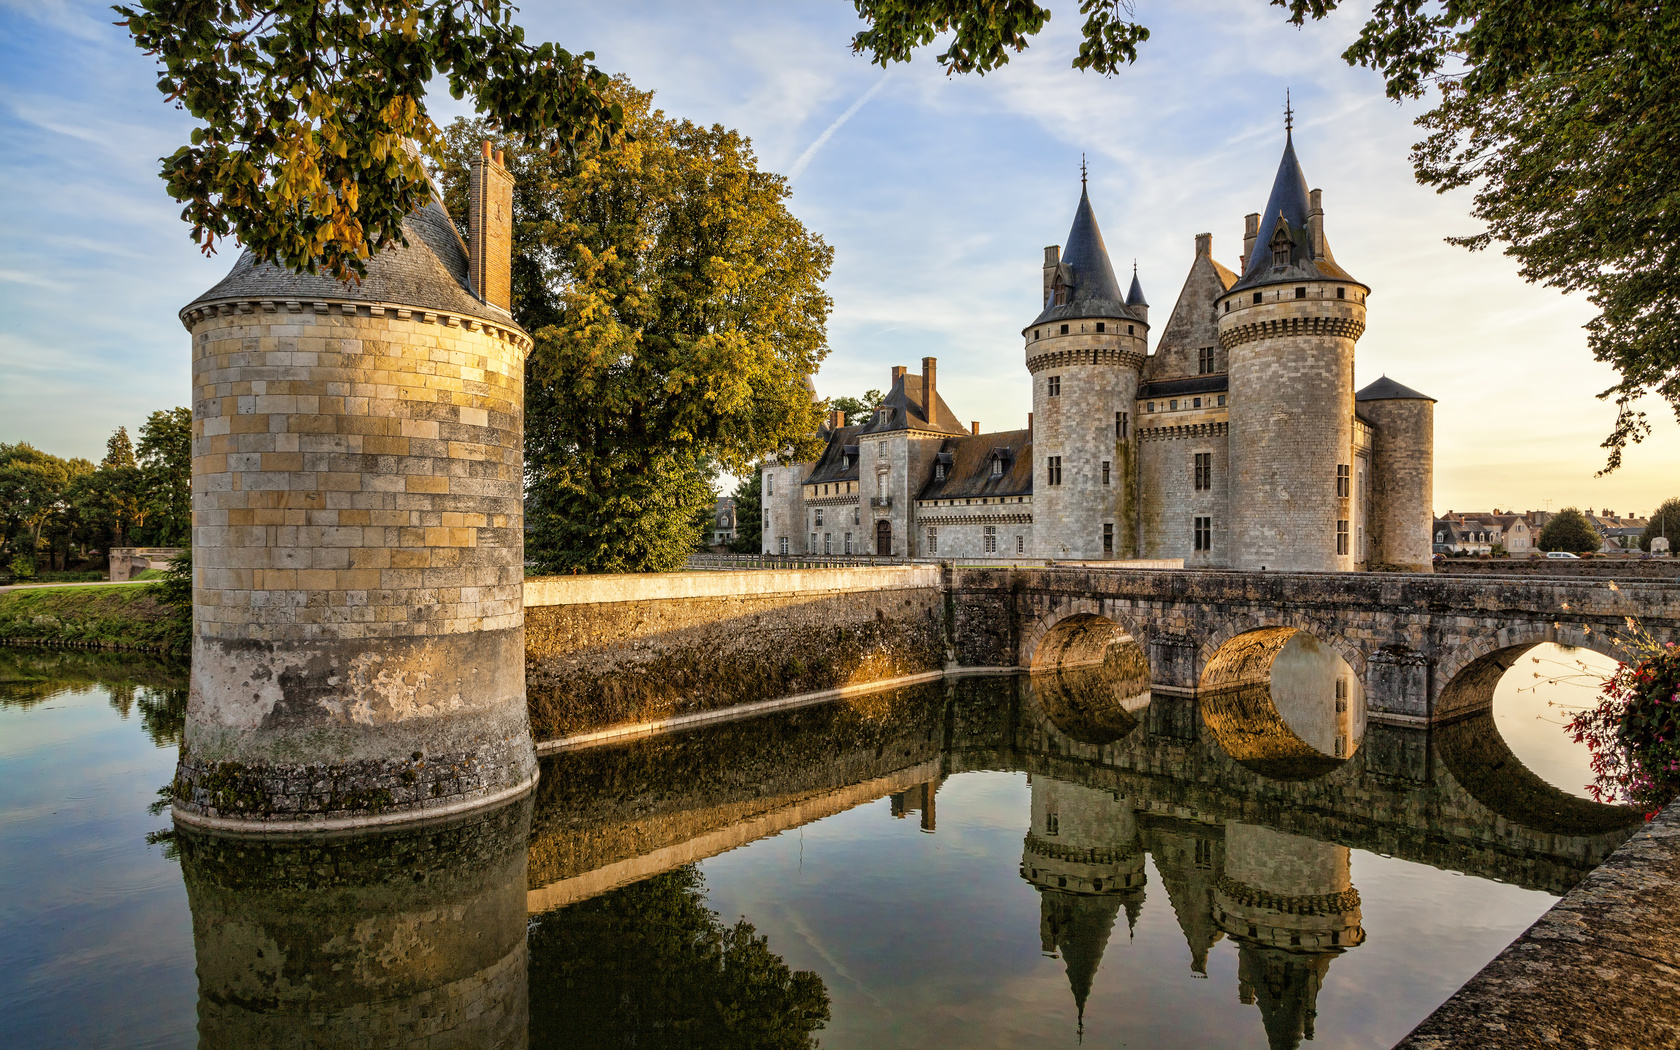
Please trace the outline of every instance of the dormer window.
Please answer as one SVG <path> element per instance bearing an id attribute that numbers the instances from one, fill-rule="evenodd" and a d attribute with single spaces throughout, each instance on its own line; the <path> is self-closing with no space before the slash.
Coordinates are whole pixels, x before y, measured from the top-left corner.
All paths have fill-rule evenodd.
<path id="1" fill-rule="evenodd" d="M 1272 252 L 1274 266 L 1286 266 L 1290 264 L 1294 241 L 1287 222 L 1280 213 L 1277 229 L 1270 242 L 1269 246 Z"/>
<path id="2" fill-rule="evenodd" d="M 889 423 L 891 419 L 891 408 L 882 408 L 877 410 L 876 417 L 876 423 L 879 425 L 885 425 Z"/>
<path id="3" fill-rule="evenodd" d="M 1003 462 L 1001 457 L 994 455 L 990 461 L 990 477 L 995 479 L 1003 477 Z"/>
<path id="4" fill-rule="evenodd" d="M 935 480 L 941 482 L 946 480 L 946 468 L 944 464 L 936 464 L 935 469 Z"/>
<path id="5" fill-rule="evenodd" d="M 1053 280 L 1051 297 L 1053 306 L 1066 306 L 1069 300 L 1070 288 L 1065 282 L 1061 274 L 1057 274 Z"/>

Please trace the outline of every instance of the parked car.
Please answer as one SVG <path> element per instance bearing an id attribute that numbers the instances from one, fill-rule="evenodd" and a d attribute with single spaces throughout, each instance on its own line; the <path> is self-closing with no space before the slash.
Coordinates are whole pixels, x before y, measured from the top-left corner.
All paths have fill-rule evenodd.
<path id="1" fill-rule="evenodd" d="M 1564 551 L 1551 551 L 1546 553 L 1547 559 L 1576 560 L 1580 560 L 1576 554 Z"/>

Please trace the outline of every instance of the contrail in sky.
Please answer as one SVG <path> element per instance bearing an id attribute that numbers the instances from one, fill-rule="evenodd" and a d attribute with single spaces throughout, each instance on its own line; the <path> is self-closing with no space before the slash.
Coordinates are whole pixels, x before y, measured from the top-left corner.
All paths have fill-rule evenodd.
<path id="1" fill-rule="evenodd" d="M 818 151 L 836 132 L 843 125 L 886 85 L 896 71 L 889 70 L 858 98 L 811 143 L 796 160 L 786 174 L 790 182 L 798 178 Z"/>

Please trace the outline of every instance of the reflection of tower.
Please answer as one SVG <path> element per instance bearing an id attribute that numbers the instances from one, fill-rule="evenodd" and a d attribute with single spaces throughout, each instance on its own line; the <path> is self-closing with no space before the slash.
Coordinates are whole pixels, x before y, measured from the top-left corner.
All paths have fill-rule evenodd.
<path id="1" fill-rule="evenodd" d="M 941 781 L 935 780 L 915 785 L 905 791 L 892 794 L 890 798 L 891 815 L 895 818 L 903 819 L 911 813 L 920 813 L 920 830 L 932 834 L 936 829 L 935 796 Z"/>
<path id="2" fill-rule="evenodd" d="M 1145 858 L 1139 845 L 1133 806 L 1113 793 L 1041 777 L 1031 779 L 1032 819 L 1022 858 L 1021 875 L 1041 891 L 1041 939 L 1043 952 L 1063 958 L 1082 1029 L 1083 1011 L 1119 910 L 1124 905 L 1130 930 L 1135 924 L 1144 900 Z"/>
<path id="3" fill-rule="evenodd" d="M 1224 862 L 1223 827 L 1156 818 L 1145 826 L 1144 839 L 1190 950 L 1192 973 L 1205 978 L 1208 951 L 1225 935 L 1214 922 L 1214 889 L 1223 872 Z"/>
<path id="4" fill-rule="evenodd" d="M 1215 915 L 1222 928 L 1239 942 L 1239 994 L 1243 1003 L 1258 1003 L 1272 1050 L 1291 1050 L 1314 1035 L 1317 996 L 1332 957 L 1364 941 L 1358 892 L 1351 885 L 1348 848 L 1244 824 L 1230 823 L 1226 829 L 1225 871 L 1215 889 Z"/>
<path id="5" fill-rule="evenodd" d="M 393 1045 L 523 1048 L 528 1041 L 526 872 L 531 803 L 528 798 L 490 813 L 413 832 L 372 834 L 353 838 L 249 841 L 179 830 L 183 873 L 192 914 L 199 987 L 199 1035 L 202 1048 L 236 1048 Z"/>

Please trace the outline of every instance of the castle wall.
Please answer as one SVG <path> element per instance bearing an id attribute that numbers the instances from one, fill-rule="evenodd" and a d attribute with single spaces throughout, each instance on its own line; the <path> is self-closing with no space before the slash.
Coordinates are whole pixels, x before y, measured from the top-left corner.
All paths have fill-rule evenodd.
<path id="1" fill-rule="evenodd" d="M 1229 536 L 1228 484 L 1229 474 L 1228 425 L 1225 410 L 1149 414 L 1141 403 L 1138 442 L 1141 558 L 1184 558 L 1186 568 L 1223 567 L 1228 564 Z M 1194 550 L 1194 519 L 1199 516 L 1212 518 L 1211 550 Z M 1211 455 L 1211 489 L 1195 489 L 1195 454 Z"/>
<path id="2" fill-rule="evenodd" d="M 1429 571 L 1432 565 L 1431 526 L 1432 521 L 1433 435 L 1433 401 L 1420 398 L 1362 401 L 1359 408 L 1377 424 L 1373 470 L 1371 538 L 1373 565 L 1411 571 Z"/>
<path id="3" fill-rule="evenodd" d="M 482 803 L 528 787 L 537 775 L 525 713 L 523 677 L 522 387 L 527 338 L 514 330 L 472 319 L 374 303 L 215 302 L 191 311 L 194 408 L 193 462 L 195 625 L 191 695 L 175 789 L 180 819 L 227 824 L 320 820 L 366 823 Z"/>
<path id="4" fill-rule="evenodd" d="M 944 507 L 917 506 L 918 543 L 923 556 L 945 559 L 1030 557 L 1034 547 L 1031 497 L 994 497 L 985 505 L 976 500 L 973 504 Z M 988 552 L 985 548 L 987 527 L 995 529 L 996 550 Z M 937 550 L 929 551 L 927 539 L 929 529 L 937 530 Z"/>
<path id="5" fill-rule="evenodd" d="M 1348 298 L 1335 298 L 1336 283 L 1304 283 L 1308 296 L 1294 299 L 1296 284 L 1269 286 L 1258 292 L 1243 291 L 1228 296 L 1229 312 L 1220 312 L 1221 342 L 1230 353 L 1229 410 L 1233 440 L 1230 451 L 1231 567 L 1242 570 L 1349 571 L 1354 564 L 1351 534 L 1347 553 L 1337 553 L 1337 522 L 1352 522 L 1352 495 L 1338 497 L 1337 466 L 1352 466 L 1354 344 L 1364 325 L 1363 287 L 1344 282 Z"/>
<path id="6" fill-rule="evenodd" d="M 813 467 L 813 463 L 795 463 L 787 465 L 768 464 L 764 469 L 765 482 L 770 488 L 770 495 L 762 497 L 762 509 L 768 512 L 768 524 L 762 528 L 762 553 L 773 555 L 784 553 L 792 555 L 807 554 L 808 536 L 806 521 L 807 516 L 800 486 Z M 782 551 L 780 541 L 785 538 L 788 550 Z"/>

